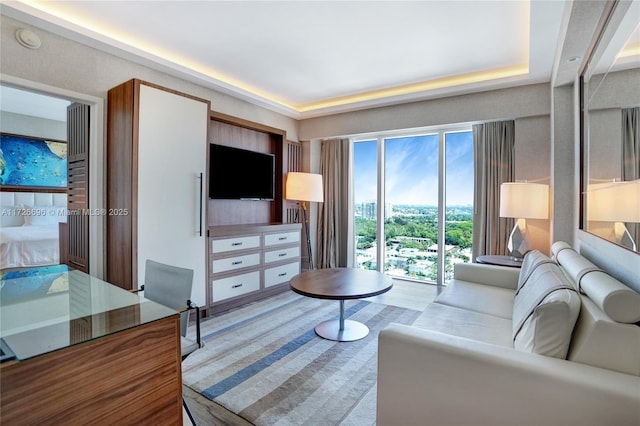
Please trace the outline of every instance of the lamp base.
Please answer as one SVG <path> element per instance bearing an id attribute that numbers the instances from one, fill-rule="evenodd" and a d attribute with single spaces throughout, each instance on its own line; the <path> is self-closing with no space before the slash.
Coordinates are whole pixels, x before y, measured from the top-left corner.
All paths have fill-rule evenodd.
<path id="1" fill-rule="evenodd" d="M 305 202 L 302 202 L 302 207 L 304 222 L 306 239 L 308 256 L 309 263 L 308 266 L 308 270 L 313 270 L 314 268 L 313 261 L 311 244 L 309 230 L 309 223 L 307 214 L 307 210 Z"/>
<path id="2" fill-rule="evenodd" d="M 508 244 L 507 246 L 511 254 L 512 260 L 518 261 L 522 261 L 525 255 L 530 249 L 527 239 L 526 224 L 526 219 L 518 219 L 509 237 Z"/>
<path id="3" fill-rule="evenodd" d="M 630 249 L 633 251 L 637 251 L 636 243 L 629 232 L 624 223 L 620 222 L 614 222 L 614 231 L 616 243 L 622 246 Z"/>

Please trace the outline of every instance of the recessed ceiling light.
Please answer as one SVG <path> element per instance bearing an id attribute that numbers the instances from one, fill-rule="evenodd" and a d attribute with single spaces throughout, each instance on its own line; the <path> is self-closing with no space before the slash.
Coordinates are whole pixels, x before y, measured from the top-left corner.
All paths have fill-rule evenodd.
<path id="1" fill-rule="evenodd" d="M 31 31 L 21 28 L 16 31 L 15 36 L 18 42 L 23 46 L 32 49 L 38 49 L 41 45 L 41 41 L 38 35 Z"/>
<path id="2" fill-rule="evenodd" d="M 582 58 L 579 56 L 573 56 L 575 57 L 569 57 L 571 58 L 567 59 L 567 62 L 572 63 L 577 62 Z"/>

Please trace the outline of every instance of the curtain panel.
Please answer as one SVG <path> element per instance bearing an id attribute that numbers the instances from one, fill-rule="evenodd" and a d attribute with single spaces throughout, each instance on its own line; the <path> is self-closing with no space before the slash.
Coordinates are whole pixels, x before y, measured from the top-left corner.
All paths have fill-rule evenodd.
<path id="1" fill-rule="evenodd" d="M 492 122 L 473 125 L 474 151 L 475 161 L 473 243 L 472 256 L 473 261 L 480 255 L 505 255 L 509 254 L 507 246 L 510 232 L 516 222 L 511 218 L 499 218 L 500 202 L 500 185 L 505 182 L 513 182 L 514 170 L 515 121 L 510 121 Z"/>
<path id="2" fill-rule="evenodd" d="M 347 267 L 348 255 L 348 227 L 350 218 L 348 217 L 349 197 L 349 138 L 322 140 L 321 149 L 321 173 L 323 181 L 324 202 L 318 204 L 318 233 L 316 255 L 317 268 Z"/>
<path id="3" fill-rule="evenodd" d="M 622 162 L 623 166 L 622 177 L 624 181 L 628 181 L 640 179 L 640 107 L 622 109 L 622 141 L 623 145 L 622 156 L 623 154 Z M 638 244 L 640 241 L 640 224 L 634 223 L 627 223 L 626 226 L 633 240 Z"/>

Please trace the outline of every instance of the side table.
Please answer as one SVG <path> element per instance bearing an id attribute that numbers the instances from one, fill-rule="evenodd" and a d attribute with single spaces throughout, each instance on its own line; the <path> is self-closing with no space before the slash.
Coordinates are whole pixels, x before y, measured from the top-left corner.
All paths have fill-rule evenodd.
<path id="1" fill-rule="evenodd" d="M 483 255 L 476 258 L 477 263 L 494 265 L 512 267 L 520 268 L 522 265 L 522 261 L 514 260 L 511 256 L 499 255 Z"/>

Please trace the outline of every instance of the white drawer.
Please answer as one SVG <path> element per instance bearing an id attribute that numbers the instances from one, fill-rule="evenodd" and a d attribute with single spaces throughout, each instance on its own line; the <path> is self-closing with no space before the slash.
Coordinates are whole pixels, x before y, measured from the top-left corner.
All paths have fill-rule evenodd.
<path id="1" fill-rule="evenodd" d="M 217 302 L 222 300 L 258 290 L 260 289 L 260 271 L 256 271 L 231 277 L 212 281 L 212 301 Z"/>
<path id="2" fill-rule="evenodd" d="M 216 273 L 235 270 L 251 266 L 255 266 L 260 264 L 260 252 L 228 258 L 222 259 L 217 259 L 212 261 L 212 273 Z"/>
<path id="3" fill-rule="evenodd" d="M 265 238 L 264 245 L 267 246 L 271 246 L 280 244 L 284 244 L 296 242 L 300 241 L 300 233 L 297 231 L 293 232 L 285 232 L 281 233 L 265 234 Z"/>
<path id="4" fill-rule="evenodd" d="M 298 246 L 293 247 L 283 248 L 279 250 L 268 251 L 264 253 L 264 262 L 268 263 L 295 258 L 300 257 L 300 247 Z"/>
<path id="5" fill-rule="evenodd" d="M 268 269 L 265 269 L 265 287 L 267 287 L 282 283 L 287 282 L 292 278 L 300 273 L 300 262 L 296 262 Z"/>
<path id="6" fill-rule="evenodd" d="M 247 249 L 256 248 L 260 247 L 260 235 L 252 235 L 250 236 L 246 236 L 229 238 L 225 239 L 211 239 L 211 253 L 219 253 L 231 251 Z"/>

